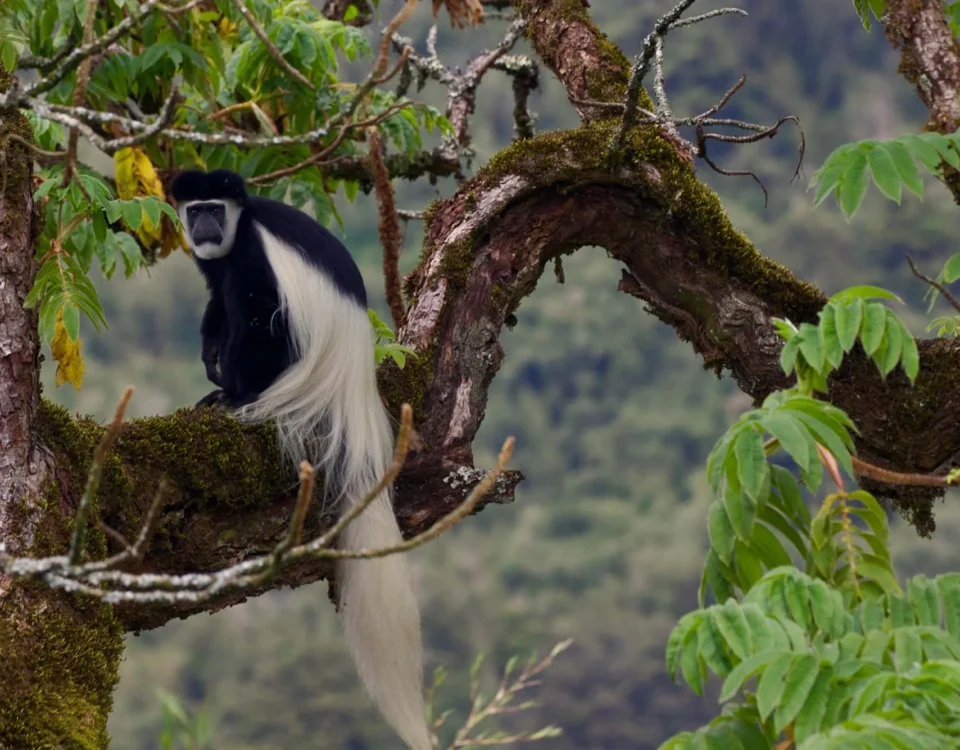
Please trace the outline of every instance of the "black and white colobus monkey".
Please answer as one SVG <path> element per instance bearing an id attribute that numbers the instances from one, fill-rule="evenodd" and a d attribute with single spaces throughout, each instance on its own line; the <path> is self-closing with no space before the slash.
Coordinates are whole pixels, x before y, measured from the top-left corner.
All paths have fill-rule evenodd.
<path id="1" fill-rule="evenodd" d="M 348 508 L 380 480 L 392 460 L 394 434 L 378 393 L 365 288 L 358 268 L 345 247 L 326 229 L 297 209 L 269 199 L 248 195 L 241 177 L 227 170 L 185 171 L 174 180 L 171 191 L 190 244 L 212 295 L 201 323 L 203 358 L 209 379 L 222 389 L 204 401 L 223 400 L 241 421 L 274 421 L 282 448 L 292 461 L 307 460 L 325 471 L 325 483 Z M 339 601 L 348 643 L 363 683 L 392 727 L 413 750 L 431 749 L 424 711 L 420 619 L 406 556 L 394 555 L 378 560 L 340 560 L 337 570 Z M 402 541 L 388 490 L 345 529 L 339 543 L 345 549 L 382 548 Z"/>

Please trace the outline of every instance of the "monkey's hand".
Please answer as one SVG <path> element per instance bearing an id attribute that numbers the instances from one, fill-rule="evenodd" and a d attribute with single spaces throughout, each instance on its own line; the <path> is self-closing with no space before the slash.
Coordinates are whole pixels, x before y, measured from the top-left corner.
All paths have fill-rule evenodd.
<path id="1" fill-rule="evenodd" d="M 219 358 L 219 354 L 216 342 L 214 341 L 204 344 L 202 351 L 202 360 L 205 366 L 206 374 L 209 381 L 218 386 L 223 386 L 220 374 L 217 369 Z"/>

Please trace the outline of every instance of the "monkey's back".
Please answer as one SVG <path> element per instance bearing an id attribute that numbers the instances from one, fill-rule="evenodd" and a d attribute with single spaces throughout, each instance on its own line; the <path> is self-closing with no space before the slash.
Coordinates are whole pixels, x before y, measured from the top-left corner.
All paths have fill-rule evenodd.
<path id="1" fill-rule="evenodd" d="M 299 251 L 312 266 L 329 277 L 343 294 L 366 310 L 367 304 L 367 295 L 360 271 L 347 248 L 327 229 L 302 211 L 281 202 L 257 196 L 249 196 L 247 210 L 252 220 L 258 222 L 268 231 Z"/>

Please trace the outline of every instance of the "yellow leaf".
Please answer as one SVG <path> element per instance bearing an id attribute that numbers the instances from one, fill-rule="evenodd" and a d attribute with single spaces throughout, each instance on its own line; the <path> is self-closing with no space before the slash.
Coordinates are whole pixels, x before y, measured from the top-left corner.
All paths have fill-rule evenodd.
<path id="1" fill-rule="evenodd" d="M 189 255 L 190 251 L 189 246 L 186 242 L 181 231 L 175 227 L 168 217 L 163 217 L 161 224 L 161 248 L 158 255 L 163 258 L 167 257 L 170 253 L 179 248 Z"/>
<path id="2" fill-rule="evenodd" d="M 125 200 L 131 200 L 135 198 L 155 196 L 161 200 L 166 200 L 162 184 L 150 159 L 142 149 L 135 147 L 128 147 L 117 151 L 114 157 L 118 198 Z M 139 239 L 147 248 L 152 247 L 161 240 L 162 234 L 161 227 L 154 224 L 144 215 L 141 226 L 136 232 Z"/>
<path id="3" fill-rule="evenodd" d="M 225 42 L 231 41 L 237 37 L 237 25 L 232 22 L 227 18 L 223 17 L 218 24 L 218 33 L 221 39 Z"/>
<path id="4" fill-rule="evenodd" d="M 85 366 L 81 353 L 81 341 L 79 337 L 75 342 L 71 340 L 63 322 L 62 307 L 57 316 L 53 338 L 51 344 L 51 352 L 58 363 L 55 378 L 56 385 L 59 386 L 66 382 L 72 383 L 77 391 L 81 389 Z"/>

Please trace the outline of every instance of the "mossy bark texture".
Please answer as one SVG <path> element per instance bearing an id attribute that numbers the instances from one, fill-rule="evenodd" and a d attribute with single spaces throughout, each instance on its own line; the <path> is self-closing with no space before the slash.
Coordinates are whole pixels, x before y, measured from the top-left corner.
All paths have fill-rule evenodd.
<path id="1" fill-rule="evenodd" d="M 103 748 L 108 746 L 107 724 L 123 641 L 123 630 L 111 608 L 0 575 L 0 748 L 32 749 L 61 748 Z M 6 190 L 0 197 L 0 539 L 8 551 L 30 556 L 62 552 L 69 533 L 69 507 L 64 505 L 51 455 L 34 433 L 39 399 L 39 348 L 36 315 L 22 306 L 36 272 L 33 255 L 34 227 L 31 162 L 20 148 L 7 145 L 4 180 Z M 0 113 L 0 142 L 8 132 L 29 138 L 29 126 L 19 113 Z M 91 552 L 102 554 L 103 537 L 90 535 Z M 0 90 L 9 85 L 9 79 L 0 78 Z"/>

